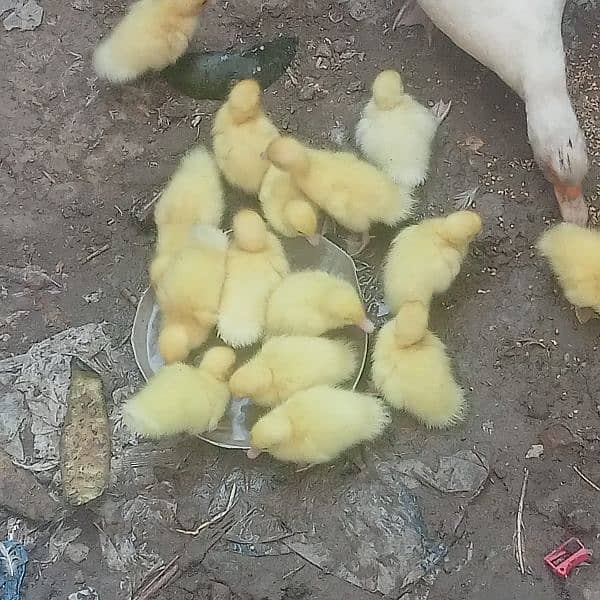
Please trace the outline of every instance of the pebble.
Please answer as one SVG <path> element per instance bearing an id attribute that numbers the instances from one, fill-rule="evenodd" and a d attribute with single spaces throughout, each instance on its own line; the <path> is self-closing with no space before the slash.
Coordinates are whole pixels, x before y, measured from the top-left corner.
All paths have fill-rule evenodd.
<path id="1" fill-rule="evenodd" d="M 90 551 L 89 547 L 84 544 L 80 543 L 73 542 L 68 545 L 65 549 L 65 556 L 74 563 L 78 564 L 84 561 L 87 557 Z"/>
<path id="2" fill-rule="evenodd" d="M 334 41 L 333 40 L 332 47 L 335 53 L 340 54 L 346 49 L 346 41 L 342 39 L 338 39 Z"/>
<path id="3" fill-rule="evenodd" d="M 300 101 L 309 101 L 314 99 L 316 92 L 314 86 L 310 85 L 305 85 L 300 88 L 298 96 Z"/>

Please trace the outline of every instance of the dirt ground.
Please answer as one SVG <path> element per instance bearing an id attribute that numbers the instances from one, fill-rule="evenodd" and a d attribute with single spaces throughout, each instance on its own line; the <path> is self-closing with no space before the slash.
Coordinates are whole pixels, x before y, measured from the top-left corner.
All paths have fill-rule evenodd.
<path id="1" fill-rule="evenodd" d="M 390 30 L 397 7 L 385 2 L 331 4 L 317 0 L 232 0 L 209 7 L 197 35 L 196 46 L 211 49 L 254 43 L 293 31 L 300 39 L 294 84 L 287 75 L 265 94 L 269 113 L 287 131 L 316 144 L 332 145 L 343 133 L 351 146 L 351 134 L 374 75 L 385 66 L 401 69 L 408 90 L 423 102 L 451 99 L 454 106 L 439 132 L 430 178 L 420 193 L 419 213 L 426 216 L 453 209 L 456 195 L 477 187 L 475 206 L 487 223 L 456 283 L 433 310 L 432 327 L 447 343 L 462 384 L 469 390 L 470 414 L 461 426 L 444 433 L 427 433 L 408 420 L 398 418 L 385 440 L 399 458 L 415 457 L 432 464 L 442 455 L 470 448 L 487 457 L 492 469 L 483 491 L 466 505 L 461 534 L 431 581 L 412 598 L 502 600 L 506 598 L 600 600 L 598 567 L 584 568 L 563 583 L 550 575 L 542 562 L 544 554 L 574 534 L 600 554 L 600 495 L 573 470 L 574 464 L 593 481 L 600 482 L 600 368 L 596 360 L 600 320 L 580 325 L 533 246 L 538 235 L 559 216 L 550 190 L 531 160 L 521 102 L 495 77 L 457 49 L 438 31 L 430 49 L 420 30 Z M 0 148 L 0 266 L 39 265 L 54 282 L 24 282 L 5 270 L 0 271 L 0 357 L 23 352 L 33 343 L 74 325 L 105 321 L 115 343 L 126 338 L 135 312 L 123 289 L 137 296 L 148 286 L 146 269 L 153 245 L 153 230 L 141 228 L 130 215 L 130 207 L 151 198 L 169 176 L 183 152 L 197 141 L 207 142 L 215 102 L 197 102 L 181 96 L 158 80 L 115 89 L 97 80 L 89 63 L 93 47 L 124 12 L 122 2 L 44 0 L 44 23 L 33 32 L 0 32 L 0 121 L 3 127 Z M 158 598 L 333 599 L 364 600 L 376 596 L 305 564 L 295 555 L 254 558 L 216 548 L 200 560 L 197 542 L 157 531 L 154 541 L 166 563 L 176 554 L 183 556 L 183 576 L 159 594 Z M 91 557 L 79 566 L 64 558 L 44 570 L 31 569 L 25 597 L 29 600 L 64 599 L 84 582 L 96 589 L 100 600 L 120 598 L 122 574 L 109 570 L 102 560 L 94 520 L 107 518 L 107 502 L 100 508 L 83 509 L 68 518 L 82 526 Z M 586 187 L 592 203 L 597 201 L 600 179 L 598 144 L 598 9 L 579 14 L 568 28 L 573 97 L 589 138 L 592 165 Z M 154 486 L 132 484 L 111 492 L 110 502 L 162 489 L 178 505 L 177 522 L 186 526 L 198 520 L 194 494 L 201 494 L 203 472 L 220 460 L 220 469 L 247 468 L 239 456 L 185 440 L 177 451 L 194 457 L 178 469 L 157 469 Z M 263 460 L 252 468 L 268 470 L 272 485 L 288 486 L 290 507 L 310 492 L 333 496 L 356 475 L 341 465 L 298 473 Z M 524 511 L 527 573 L 521 576 L 512 553 L 516 514 L 525 466 L 530 470 Z M 377 269 L 391 232 L 380 231 L 367 258 Z M 531 444 L 544 443 L 543 457 L 524 459 Z"/>

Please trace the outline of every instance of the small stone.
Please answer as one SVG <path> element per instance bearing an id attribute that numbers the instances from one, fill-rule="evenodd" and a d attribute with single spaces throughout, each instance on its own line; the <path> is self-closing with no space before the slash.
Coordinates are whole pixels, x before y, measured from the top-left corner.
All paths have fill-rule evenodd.
<path id="1" fill-rule="evenodd" d="M 543 455 L 544 451 L 544 446 L 541 444 L 533 444 L 529 449 L 526 454 L 525 457 L 527 459 L 535 458 L 539 458 Z"/>
<path id="2" fill-rule="evenodd" d="M 314 99 L 316 92 L 314 86 L 307 84 L 302 86 L 299 92 L 298 96 L 301 101 L 309 101 Z"/>
<path id="3" fill-rule="evenodd" d="M 65 549 L 64 553 L 66 557 L 74 563 L 78 564 L 84 561 L 87 557 L 90 551 L 89 547 L 84 544 L 80 543 L 73 542 L 68 545 Z"/>
<path id="4" fill-rule="evenodd" d="M 315 56 L 318 57 L 327 58 L 331 58 L 332 56 L 332 52 L 329 46 L 323 42 L 321 42 L 317 47 L 315 52 Z"/>
<path id="5" fill-rule="evenodd" d="M 343 52 L 346 48 L 346 41 L 342 39 L 338 39 L 334 41 L 333 40 L 332 47 L 333 51 L 337 54 L 339 54 Z"/>

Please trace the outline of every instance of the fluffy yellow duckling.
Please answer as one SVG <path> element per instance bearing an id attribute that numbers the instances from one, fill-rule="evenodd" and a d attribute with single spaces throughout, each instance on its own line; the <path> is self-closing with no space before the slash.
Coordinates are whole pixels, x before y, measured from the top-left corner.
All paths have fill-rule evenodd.
<path id="1" fill-rule="evenodd" d="M 236 361 L 233 350 L 223 347 L 218 347 L 207 350 L 199 366 L 194 367 L 181 363 L 176 363 L 162 368 L 138 394 L 127 401 L 124 410 L 125 421 L 133 431 L 146 436 L 157 438 L 183 433 L 198 434 L 215 429 L 225 412 L 230 399 L 227 378 Z"/>
<path id="2" fill-rule="evenodd" d="M 389 422 L 388 412 L 381 401 L 373 396 L 322 385 L 298 392 L 258 420 L 251 431 L 251 448 L 248 452 L 249 458 L 255 458 L 264 450 L 277 459 L 286 462 L 319 464 L 332 461 L 349 448 L 363 442 L 373 440 L 381 434 Z"/>
<path id="3" fill-rule="evenodd" d="M 177 61 L 186 51 L 190 40 L 196 28 L 199 16 L 206 0 L 139 0 L 132 4 L 125 16 L 100 44 L 94 54 L 94 68 L 100 77 L 119 83 L 130 81 L 149 71 L 158 71 Z"/>
<path id="4" fill-rule="evenodd" d="M 600 313 L 600 232 L 568 223 L 562 223 L 546 231 L 537 242 L 537 248 L 541 255 L 547 259 L 558 280 L 567 300 L 577 308 L 580 320 L 584 321 L 593 315 L 585 309 L 590 309 L 596 313 Z"/>
<path id="5" fill-rule="evenodd" d="M 265 114 L 262 105 L 262 94 L 259 84 L 254 80 L 245 80 L 238 83 L 232 90 L 227 100 L 216 113 L 212 130 L 213 148 L 217 163 L 225 178 L 232 186 L 237 187 L 249 194 L 258 194 L 264 176 L 270 164 L 263 155 L 269 143 L 279 135 L 278 130 Z"/>
<path id="6" fill-rule="evenodd" d="M 234 372 L 229 381 L 230 390 L 235 397 L 250 397 L 258 406 L 273 407 L 288 399 L 295 392 L 320 384 L 334 385 L 343 383 L 352 377 L 356 370 L 357 358 L 355 350 L 345 342 L 323 338 L 303 336 L 280 336 L 267 340 L 260 351 L 245 364 Z"/>
<path id="7" fill-rule="evenodd" d="M 355 325 L 367 333 L 373 333 L 374 325 L 368 318 L 362 301 L 354 286 L 342 279 L 322 271 L 307 270 L 290 274 L 276 287 L 268 302 L 266 321 L 266 332 L 270 335 L 301 335 L 318 336 L 328 331 L 351 325 Z"/>
<path id="8" fill-rule="evenodd" d="M 420 302 L 428 310 L 433 295 L 441 293 L 447 290 L 459 272 L 470 243 L 481 231 L 482 223 L 478 214 L 471 211 L 458 211 L 446 217 L 426 219 L 401 231 L 392 242 L 385 264 L 383 277 L 385 302 L 395 314 L 405 302 Z"/>
<path id="9" fill-rule="evenodd" d="M 356 128 L 356 141 L 362 152 L 367 158 L 391 177 L 393 181 L 410 189 L 422 184 L 427 177 L 433 142 L 438 125 L 438 121 L 431 111 L 423 106 L 405 92 L 400 74 L 393 70 L 385 70 L 377 76 L 372 87 L 372 97 L 366 106 Z"/>
<path id="10" fill-rule="evenodd" d="M 275 235 L 268 231 L 263 219 L 254 211 L 242 210 L 233 218 L 233 241 L 230 245 L 227 253 L 225 281 L 219 310 L 218 327 L 219 336 L 228 344 L 235 348 L 251 345 L 263 337 L 268 299 L 274 289 L 289 272 L 289 265 L 280 241 Z"/>
<path id="11" fill-rule="evenodd" d="M 161 327 L 159 335 L 159 350 L 166 364 L 185 360 L 190 351 L 204 343 L 217 321 L 220 297 L 225 275 L 225 264 L 227 249 L 227 238 L 224 232 L 215 228 L 196 226 L 193 238 L 185 248 L 171 260 L 168 267 L 155 288 L 156 296 L 161 312 Z"/>
<path id="12" fill-rule="evenodd" d="M 310 149 L 291 137 L 280 137 L 271 142 L 267 150 L 267 157 L 276 167 L 290 175 L 293 182 L 308 198 L 334 219 L 349 230 L 362 235 L 362 245 L 358 252 L 368 244 L 370 226 L 374 223 L 383 223 L 389 226 L 395 225 L 408 217 L 414 201 L 408 190 L 395 184 L 392 179 L 373 166 L 351 153 Z"/>
<path id="13" fill-rule="evenodd" d="M 372 376 L 375 386 L 389 404 L 398 409 L 402 409 L 430 428 L 445 428 L 453 425 L 462 419 L 464 411 L 465 401 L 463 392 L 454 379 L 449 358 L 444 345 L 441 340 L 425 328 L 422 311 L 412 303 L 402 307 L 399 314 L 383 326 L 377 336 L 373 353 Z"/>
<path id="14" fill-rule="evenodd" d="M 292 181 L 291 176 L 271 165 L 268 169 L 263 179 L 259 194 L 259 198 L 265 217 L 273 229 L 280 234 L 287 237 L 305 236 L 312 245 L 318 244 L 320 237 L 318 230 L 319 220 L 318 209 L 297 187 Z"/>
<path id="15" fill-rule="evenodd" d="M 186 245 L 195 225 L 207 225 L 219 227 L 224 210 L 224 199 L 220 175 L 212 154 L 205 147 L 199 147 L 186 154 L 157 202 L 154 215 L 157 228 L 157 242 L 155 256 L 150 267 L 150 280 L 154 286 L 162 275 L 172 257 Z"/>

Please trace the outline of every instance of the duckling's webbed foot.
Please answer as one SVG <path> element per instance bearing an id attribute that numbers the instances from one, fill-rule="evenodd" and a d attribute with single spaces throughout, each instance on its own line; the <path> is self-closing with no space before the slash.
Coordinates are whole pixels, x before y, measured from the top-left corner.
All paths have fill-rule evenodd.
<path id="1" fill-rule="evenodd" d="M 416 0 L 406 0 L 397 15 L 391 29 L 396 30 L 398 26 L 404 26 L 411 27 L 417 25 L 424 26 L 428 41 L 428 46 L 432 47 L 432 42 L 433 24 L 426 14 L 418 4 Z"/>
<path id="2" fill-rule="evenodd" d="M 431 111 L 440 124 L 447 116 L 450 110 L 452 105 L 452 101 L 445 102 L 441 99 L 436 103 L 435 103 L 431 109 Z"/>
<path id="3" fill-rule="evenodd" d="M 363 232 L 360 236 L 356 235 L 350 235 L 343 238 L 345 244 L 346 250 L 350 256 L 354 257 L 359 255 L 363 252 L 370 242 L 371 237 L 368 232 Z"/>

